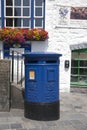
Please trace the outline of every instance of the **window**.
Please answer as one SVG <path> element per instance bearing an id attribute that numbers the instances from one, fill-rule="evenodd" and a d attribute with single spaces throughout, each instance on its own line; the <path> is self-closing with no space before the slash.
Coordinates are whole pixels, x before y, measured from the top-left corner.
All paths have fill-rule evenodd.
<path id="1" fill-rule="evenodd" d="M 5 8 L 4 7 L 5 22 L 4 21 L 5 25 L 3 26 L 8 27 L 27 28 L 44 28 L 45 18 L 45 0 L 5 0 L 4 4 Z"/>
<path id="2" fill-rule="evenodd" d="M 30 8 L 31 10 L 30 4 L 31 0 L 5 0 L 5 26 L 8 27 L 14 27 L 17 28 L 15 27 L 22 28 L 24 27 L 25 29 L 26 27 L 29 28 L 30 28 Z M 28 21 L 27 22 L 27 23 L 24 22 Z"/>
<path id="3" fill-rule="evenodd" d="M 71 85 L 82 86 L 87 86 L 87 50 L 80 50 L 72 52 L 72 56 L 71 69 Z"/>
<path id="4" fill-rule="evenodd" d="M 43 19 L 44 21 L 43 12 L 44 8 L 43 3 L 42 1 L 44 0 L 38 0 L 40 1 L 36 0 L 35 0 L 34 9 L 35 7 L 34 18 L 34 26 L 37 27 L 43 27 Z"/>

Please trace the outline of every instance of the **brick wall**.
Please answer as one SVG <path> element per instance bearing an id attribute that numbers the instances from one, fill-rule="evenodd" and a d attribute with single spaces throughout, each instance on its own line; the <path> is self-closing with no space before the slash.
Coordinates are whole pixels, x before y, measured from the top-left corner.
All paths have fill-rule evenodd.
<path id="1" fill-rule="evenodd" d="M 8 60 L 0 60 L 0 111 L 9 111 L 10 103 L 9 98 L 10 100 L 10 61 Z"/>

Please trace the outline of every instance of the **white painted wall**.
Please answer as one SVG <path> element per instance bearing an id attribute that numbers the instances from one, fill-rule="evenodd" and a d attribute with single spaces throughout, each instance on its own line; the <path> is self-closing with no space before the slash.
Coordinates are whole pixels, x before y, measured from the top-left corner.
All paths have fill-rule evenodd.
<path id="1" fill-rule="evenodd" d="M 87 26 L 86 21 L 79 21 L 76 26 L 76 24 L 72 24 L 71 25 L 72 21 L 70 21 L 70 14 L 68 14 L 67 26 L 58 25 L 59 16 L 58 15 L 58 8 L 63 6 L 68 8 L 70 12 L 70 10 L 72 6 L 77 7 L 87 7 L 87 0 L 77 0 L 79 1 L 73 0 L 59 0 L 61 1 L 55 0 L 46 0 L 46 29 L 49 33 L 49 38 L 46 42 L 45 44 L 41 43 L 38 42 L 36 45 L 35 41 L 33 44 L 32 42 L 32 51 L 47 51 L 61 53 L 62 55 L 62 57 L 60 59 L 60 91 L 63 92 L 70 92 L 70 83 L 71 59 L 71 54 L 70 45 L 79 44 L 87 43 Z M 69 60 L 70 61 L 70 65 L 69 69 L 65 69 L 64 64 L 65 60 Z M 76 22 L 74 21 L 73 21 L 74 23 Z"/>

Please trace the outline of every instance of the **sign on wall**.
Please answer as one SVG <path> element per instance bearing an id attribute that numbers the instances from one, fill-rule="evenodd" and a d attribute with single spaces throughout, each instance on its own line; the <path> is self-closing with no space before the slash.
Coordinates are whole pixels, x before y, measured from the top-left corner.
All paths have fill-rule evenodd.
<path id="1" fill-rule="evenodd" d="M 74 28 L 72 27 L 79 28 L 87 28 L 87 7 L 71 7 L 61 6 L 59 7 L 58 8 L 58 26 L 67 27 L 71 27 Z"/>
<path id="2" fill-rule="evenodd" d="M 77 20 L 75 19 L 82 20 L 87 20 L 87 7 L 71 7 L 71 12 L 70 19 L 72 19 Z"/>
<path id="3" fill-rule="evenodd" d="M 69 23 L 69 18 L 70 14 L 69 16 L 70 10 L 70 8 L 68 7 L 62 6 L 58 8 L 58 25 L 63 25 L 67 26 Z"/>
<path id="4" fill-rule="evenodd" d="M 27 52 L 30 52 L 31 50 L 31 44 L 30 43 L 26 43 L 25 45 L 25 43 L 19 44 L 11 44 L 5 43 L 3 48 L 4 50 L 4 57 L 8 57 L 12 56 L 12 51 L 14 51 L 14 56 L 18 55 L 17 54 L 21 55 Z"/>

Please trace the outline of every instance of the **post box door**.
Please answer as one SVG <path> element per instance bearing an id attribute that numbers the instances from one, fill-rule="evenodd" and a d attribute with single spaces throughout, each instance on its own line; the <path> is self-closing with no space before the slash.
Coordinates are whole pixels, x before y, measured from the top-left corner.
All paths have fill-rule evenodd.
<path id="1" fill-rule="evenodd" d="M 26 86 L 25 89 L 25 100 L 32 102 L 53 102 L 58 100 L 59 96 L 59 90 L 58 86 L 59 88 L 58 81 L 59 83 L 58 78 L 58 66 L 56 65 L 30 65 L 26 67 L 25 75 L 26 73 L 25 86 Z"/>

